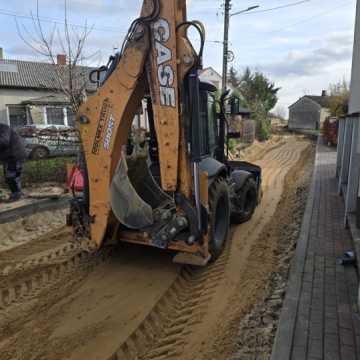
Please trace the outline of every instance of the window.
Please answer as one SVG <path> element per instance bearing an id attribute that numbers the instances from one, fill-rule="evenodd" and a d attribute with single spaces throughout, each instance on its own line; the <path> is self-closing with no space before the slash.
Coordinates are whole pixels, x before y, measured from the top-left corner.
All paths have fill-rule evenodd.
<path id="1" fill-rule="evenodd" d="M 207 107 L 208 105 L 207 96 L 208 96 L 206 91 L 200 91 L 200 122 L 201 130 L 199 136 L 201 155 L 204 156 L 209 154 L 208 137 L 208 111 Z"/>
<path id="2" fill-rule="evenodd" d="M 73 111 L 72 108 L 68 107 L 67 109 L 66 107 L 67 115 L 67 125 L 70 127 L 75 127 L 75 123 L 76 115 Z"/>
<path id="3" fill-rule="evenodd" d="M 14 128 L 24 126 L 28 124 L 28 119 L 26 106 L 22 105 L 9 105 L 8 108 L 9 116 L 9 120 L 10 126 Z"/>
<path id="4" fill-rule="evenodd" d="M 209 141 L 209 149 L 211 153 L 215 150 L 216 146 L 216 135 L 217 125 L 216 106 L 215 99 L 213 95 L 212 94 L 208 94 L 208 128 L 209 138 L 208 143 Z"/>
<path id="5" fill-rule="evenodd" d="M 64 111 L 62 107 L 47 107 L 46 110 L 47 120 L 47 124 L 50 125 L 65 125 L 64 120 Z"/>
<path id="6" fill-rule="evenodd" d="M 42 125 L 46 124 L 44 111 L 44 107 L 41 105 L 42 106 L 31 105 L 33 106 L 29 106 L 29 110 L 33 124 L 38 125 Z"/>
<path id="7" fill-rule="evenodd" d="M 206 91 L 200 91 L 200 111 L 201 131 L 200 135 L 201 153 L 203 156 L 208 155 L 213 153 L 216 147 L 217 143 L 217 126 L 216 105 L 214 96 L 210 93 Z"/>

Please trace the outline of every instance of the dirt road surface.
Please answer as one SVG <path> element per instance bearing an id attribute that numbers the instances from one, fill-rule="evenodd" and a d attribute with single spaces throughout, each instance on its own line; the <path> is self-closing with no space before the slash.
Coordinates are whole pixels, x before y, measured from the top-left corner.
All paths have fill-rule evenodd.
<path id="1" fill-rule="evenodd" d="M 45 241 L 37 241 L 37 245 L 46 243 L 51 247 L 53 245 L 46 240 L 48 232 L 52 230 L 58 231 L 61 228 L 63 228 L 65 223 L 67 210 L 63 209 L 62 210 L 48 211 L 43 213 L 33 214 L 30 216 L 10 223 L 0 224 L 1 231 L 0 234 L 0 261 L 2 260 L 4 252 L 22 245 L 22 246 L 45 235 Z M 13 256 L 14 260 L 19 261 L 18 256 Z M 28 245 L 31 249 L 34 244 Z M 67 241 L 60 238 L 61 242 Z M 30 252 L 34 252 L 33 248 Z M 36 252 L 39 252 L 37 248 Z"/>
<path id="2" fill-rule="evenodd" d="M 279 136 L 264 144 L 258 144 L 244 151 L 245 159 L 259 164 L 263 169 L 263 199 L 252 220 L 245 224 L 232 228 L 232 235 L 223 254 L 216 263 L 201 269 L 177 266 L 171 262 L 173 254 L 149 248 L 126 245 L 104 250 L 97 254 L 85 254 L 77 244 L 71 242 L 71 236 L 66 229 L 56 229 L 46 235 L 12 247 L 11 242 L 16 242 L 16 238 L 6 238 L 7 246 L 0 254 L 0 358 L 5 360 L 16 359 L 42 359 L 46 360 L 67 359 L 75 360 L 136 359 L 177 359 L 181 360 L 230 359 L 242 351 L 239 330 L 245 318 L 251 314 L 267 292 L 272 281 L 272 275 L 279 270 L 279 252 L 286 245 L 287 233 L 281 231 L 294 222 L 293 205 L 297 192 L 305 183 L 300 181 L 303 175 L 309 177 L 310 171 L 304 175 L 304 168 L 310 168 L 313 160 L 313 145 L 308 139 L 292 136 Z M 242 326 L 244 334 L 248 331 Z"/>

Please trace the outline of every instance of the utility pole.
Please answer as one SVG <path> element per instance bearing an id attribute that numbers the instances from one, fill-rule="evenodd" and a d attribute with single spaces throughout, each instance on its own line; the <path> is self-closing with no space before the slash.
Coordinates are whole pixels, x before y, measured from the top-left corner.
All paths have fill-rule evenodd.
<path id="1" fill-rule="evenodd" d="M 223 54 L 223 63 L 222 84 L 222 92 L 226 91 L 227 85 L 227 78 L 228 58 L 229 32 L 230 16 L 231 4 L 231 0 L 225 0 L 224 19 L 224 33 Z"/>
<path id="2" fill-rule="evenodd" d="M 237 12 L 232 14 L 230 14 L 231 6 L 231 0 L 224 0 L 224 5 L 225 9 L 224 14 L 224 31 L 223 54 L 223 62 L 222 85 L 222 92 L 226 91 L 227 85 L 227 76 L 229 53 L 229 34 L 230 18 L 233 16 L 248 12 L 253 10 L 259 8 L 259 5 L 251 6 L 246 9 Z"/>

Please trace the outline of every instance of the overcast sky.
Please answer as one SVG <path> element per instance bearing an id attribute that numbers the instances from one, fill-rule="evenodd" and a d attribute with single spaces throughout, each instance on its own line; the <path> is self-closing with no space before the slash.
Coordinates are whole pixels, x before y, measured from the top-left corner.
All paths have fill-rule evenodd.
<path id="1" fill-rule="evenodd" d="M 250 13 L 232 17 L 230 31 L 230 49 L 235 53 L 234 67 L 242 72 L 246 66 L 262 71 L 281 88 L 280 97 L 278 106 L 286 108 L 304 94 L 321 94 L 321 89 L 327 89 L 329 84 L 345 78 L 350 80 L 354 24 L 356 0 L 311 0 L 297 6 L 266 12 L 260 11 L 296 2 L 301 0 L 232 0 L 232 12 L 238 11 L 253 5 L 260 5 L 260 8 Z M 91 61 L 97 65 L 106 61 L 108 56 L 120 45 L 131 21 L 139 14 L 142 0 L 68 0 L 70 22 L 81 26 L 85 21 L 94 28 L 89 38 L 88 49 L 89 53 L 99 49 L 98 55 Z M 25 17 L 36 10 L 36 0 L 0 0 L 0 47 L 4 48 L 5 58 L 16 59 L 42 59 L 37 55 L 19 38 L 15 18 L 25 34 L 27 30 L 33 34 L 32 20 Z M 222 48 L 220 42 L 223 35 L 223 23 L 222 0 L 190 0 L 188 4 L 188 18 L 201 20 L 205 24 L 207 31 L 207 40 L 204 65 L 213 67 L 221 74 Z M 53 19 L 63 20 L 64 0 L 39 0 L 40 11 L 45 31 L 50 27 Z"/>

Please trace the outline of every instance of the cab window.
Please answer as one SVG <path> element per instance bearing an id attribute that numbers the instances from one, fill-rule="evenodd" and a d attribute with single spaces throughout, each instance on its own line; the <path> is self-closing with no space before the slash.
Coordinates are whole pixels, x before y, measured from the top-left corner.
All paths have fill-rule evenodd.
<path id="1" fill-rule="evenodd" d="M 209 145 L 209 150 L 211 154 L 213 153 L 216 147 L 217 139 L 217 125 L 216 106 L 215 97 L 211 94 L 209 92 L 208 97 L 208 101 L 207 103 L 208 107 L 207 111 L 208 123 Z"/>
<path id="2" fill-rule="evenodd" d="M 201 152 L 202 156 L 212 155 L 216 147 L 217 139 L 217 125 L 216 106 L 215 97 L 210 93 L 206 91 L 202 91 L 200 94 L 200 108 L 201 130 L 200 138 L 201 144 Z"/>

